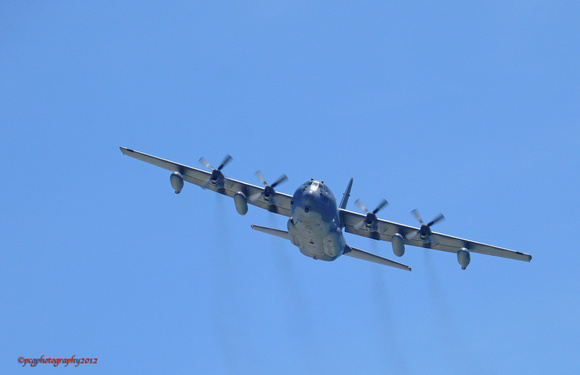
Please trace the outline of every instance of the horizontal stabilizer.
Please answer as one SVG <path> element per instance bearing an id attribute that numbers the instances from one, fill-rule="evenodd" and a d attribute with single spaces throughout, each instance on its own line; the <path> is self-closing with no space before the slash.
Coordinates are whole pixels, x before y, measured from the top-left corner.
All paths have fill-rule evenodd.
<path id="1" fill-rule="evenodd" d="M 258 231 L 275 236 L 289 240 L 290 240 L 290 237 L 287 231 L 271 228 L 254 225 L 251 225 L 251 228 Z"/>
<path id="2" fill-rule="evenodd" d="M 364 251 L 348 246 L 344 253 L 344 255 L 350 256 L 356 258 L 373 262 L 380 264 L 389 266 L 409 271 L 411 271 L 411 267 L 405 265 L 397 262 L 392 261 L 387 259 Z"/>

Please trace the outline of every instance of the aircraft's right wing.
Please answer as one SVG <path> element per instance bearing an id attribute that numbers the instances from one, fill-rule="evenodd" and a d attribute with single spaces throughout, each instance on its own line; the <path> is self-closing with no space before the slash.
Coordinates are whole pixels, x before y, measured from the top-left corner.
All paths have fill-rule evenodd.
<path id="1" fill-rule="evenodd" d="M 243 192 L 248 197 L 264 191 L 264 188 L 225 177 L 224 178 L 224 189 L 217 189 L 214 185 L 205 183 L 211 178 L 211 173 L 195 168 L 144 153 L 123 147 L 120 147 L 121 152 L 126 155 L 173 172 L 179 172 L 185 181 L 227 196 L 232 197 L 238 192 Z M 276 204 L 273 205 L 266 202 L 263 195 L 255 201 L 248 200 L 247 203 L 267 210 L 276 213 L 289 217 L 291 216 L 291 203 L 292 197 L 287 194 L 276 192 Z"/>

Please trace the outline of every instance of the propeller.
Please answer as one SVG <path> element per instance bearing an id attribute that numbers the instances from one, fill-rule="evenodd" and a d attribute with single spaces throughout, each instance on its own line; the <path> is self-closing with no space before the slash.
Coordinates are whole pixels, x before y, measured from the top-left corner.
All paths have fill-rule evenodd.
<path id="1" fill-rule="evenodd" d="M 421 229 L 417 230 L 411 232 L 406 235 L 406 239 L 409 240 L 416 239 L 419 234 L 422 239 L 428 239 L 432 233 L 431 226 L 445 219 L 444 215 L 440 214 L 428 223 L 426 225 L 423 221 L 417 209 L 413 209 L 412 213 L 421 225 Z"/>
<path id="2" fill-rule="evenodd" d="M 208 161 L 203 157 L 200 158 L 199 161 L 201 164 L 205 166 L 212 171 L 211 177 L 200 186 L 205 189 L 206 189 L 212 181 L 215 183 L 221 178 L 223 181 L 223 174 L 221 171 L 233 158 L 229 155 L 227 155 L 217 169 L 214 169 Z"/>
<path id="3" fill-rule="evenodd" d="M 361 229 L 365 225 L 368 227 L 370 227 L 377 222 L 377 218 L 376 214 L 388 204 L 387 200 L 383 199 L 375 209 L 370 213 L 360 199 L 357 199 L 355 202 L 356 205 L 367 214 L 366 218 L 354 226 L 357 231 Z"/>
<path id="4" fill-rule="evenodd" d="M 278 185 L 288 180 L 288 177 L 284 174 L 278 178 L 275 182 L 270 185 L 267 183 L 261 171 L 258 170 L 255 174 L 265 186 L 264 190 L 261 191 L 250 196 L 249 199 L 252 203 L 256 201 L 263 196 L 268 199 L 276 194 L 274 188 Z"/>

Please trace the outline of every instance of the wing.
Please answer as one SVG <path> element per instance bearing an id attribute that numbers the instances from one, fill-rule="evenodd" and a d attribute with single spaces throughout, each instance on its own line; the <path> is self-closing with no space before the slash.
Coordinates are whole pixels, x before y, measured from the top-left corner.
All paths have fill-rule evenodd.
<path id="1" fill-rule="evenodd" d="M 433 233 L 430 242 L 426 242 L 420 239 L 406 239 L 407 234 L 417 231 L 418 228 L 379 219 L 377 220 L 377 232 L 370 232 L 364 227 L 357 229 L 357 224 L 366 219 L 366 215 L 342 209 L 340 211 L 342 223 L 345 225 L 346 232 L 366 237 L 391 242 L 394 235 L 398 233 L 403 235 L 405 245 L 410 245 L 455 253 L 457 253 L 460 249 L 465 248 L 471 252 L 530 262 L 532 258 L 531 255 L 520 252 L 476 242 L 438 233 Z"/>
<path id="2" fill-rule="evenodd" d="M 227 196 L 232 197 L 238 192 L 243 192 L 246 197 L 262 192 L 264 188 L 253 185 L 225 177 L 224 178 L 224 189 L 217 189 L 214 185 L 205 183 L 211 178 L 211 173 L 195 168 L 167 160 L 127 148 L 119 147 L 123 154 L 173 172 L 179 172 L 182 176 L 184 181 L 200 186 L 204 186 L 205 188 Z M 276 192 L 275 206 L 265 200 L 263 195 L 258 199 L 252 202 L 248 199 L 248 203 L 275 213 L 290 217 L 291 215 L 291 204 L 292 196 L 283 193 Z"/>

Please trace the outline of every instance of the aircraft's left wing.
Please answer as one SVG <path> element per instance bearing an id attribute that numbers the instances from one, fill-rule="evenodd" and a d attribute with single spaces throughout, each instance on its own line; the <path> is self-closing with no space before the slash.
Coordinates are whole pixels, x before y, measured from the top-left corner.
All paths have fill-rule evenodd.
<path id="1" fill-rule="evenodd" d="M 404 244 L 449 252 L 456 253 L 463 248 L 467 249 L 471 252 L 530 262 L 532 256 L 524 253 L 455 237 L 437 233 L 432 233 L 431 240 L 426 242 L 418 238 L 410 240 L 406 238 L 407 234 L 417 231 L 418 228 L 380 219 L 377 220 L 377 232 L 368 231 L 364 226 L 360 227 L 359 223 L 367 217 L 365 215 L 342 209 L 340 209 L 341 219 L 345 227 L 346 232 L 374 239 L 392 242 L 392 237 L 399 232 L 404 239 Z"/>
<path id="2" fill-rule="evenodd" d="M 184 181 L 194 184 L 227 196 L 232 197 L 238 192 L 242 191 L 247 198 L 257 193 L 263 192 L 265 188 L 224 177 L 224 189 L 217 189 L 214 185 L 205 183 L 211 178 L 211 173 L 195 168 L 171 161 L 137 151 L 123 147 L 119 147 L 123 154 L 173 172 L 179 172 L 182 176 Z M 276 192 L 275 205 L 270 204 L 265 200 L 263 195 L 253 202 L 248 199 L 247 203 L 267 210 L 276 213 L 289 217 L 291 216 L 291 204 L 292 196 L 283 193 Z"/>

